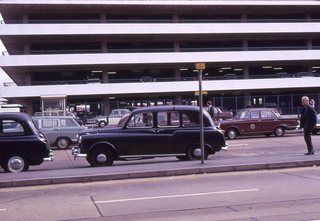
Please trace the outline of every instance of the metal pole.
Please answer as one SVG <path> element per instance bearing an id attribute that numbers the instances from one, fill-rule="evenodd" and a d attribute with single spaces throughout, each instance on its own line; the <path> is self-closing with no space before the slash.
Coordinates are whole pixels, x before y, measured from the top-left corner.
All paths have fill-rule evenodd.
<path id="1" fill-rule="evenodd" d="M 200 136 L 201 154 L 201 164 L 204 164 L 204 138 L 203 121 L 203 105 L 202 88 L 202 70 L 199 70 L 198 74 L 199 84 L 199 99 L 200 115 L 199 114 L 200 122 Z"/>

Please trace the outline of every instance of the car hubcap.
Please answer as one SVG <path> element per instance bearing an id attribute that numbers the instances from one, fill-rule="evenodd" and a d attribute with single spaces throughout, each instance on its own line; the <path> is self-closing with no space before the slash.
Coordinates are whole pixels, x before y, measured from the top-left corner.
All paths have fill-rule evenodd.
<path id="1" fill-rule="evenodd" d="M 66 148 L 68 145 L 68 141 L 64 139 L 60 139 L 62 140 L 59 140 L 59 147 L 62 148 Z"/>
<path id="2" fill-rule="evenodd" d="M 229 137 L 230 139 L 234 139 L 236 135 L 235 131 L 231 130 L 233 131 L 229 131 Z"/>
<path id="3" fill-rule="evenodd" d="M 281 136 L 283 132 L 281 128 L 277 128 L 279 129 L 276 129 L 276 134 L 279 136 Z"/>
<path id="4" fill-rule="evenodd" d="M 193 151 L 193 155 L 198 158 L 199 157 L 201 157 L 201 149 L 199 148 L 195 148 Z"/>
<path id="5" fill-rule="evenodd" d="M 8 170 L 9 168 L 10 172 L 17 173 L 21 172 L 23 169 L 25 164 L 23 159 L 22 158 L 18 156 L 13 156 L 15 157 L 11 157 L 8 162 Z"/>
<path id="6" fill-rule="evenodd" d="M 105 163 L 107 159 L 107 156 L 104 154 L 99 154 L 97 157 L 97 162 L 100 163 Z"/>

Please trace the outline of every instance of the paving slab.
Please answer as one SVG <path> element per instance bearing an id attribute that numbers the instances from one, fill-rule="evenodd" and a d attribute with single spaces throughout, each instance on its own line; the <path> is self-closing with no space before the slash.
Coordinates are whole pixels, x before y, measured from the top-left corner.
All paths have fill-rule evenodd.
<path id="1" fill-rule="evenodd" d="M 316 154 L 311 156 L 304 156 L 306 149 L 302 134 L 290 134 L 285 137 L 279 138 L 269 137 L 271 138 L 262 137 L 246 139 L 240 139 L 229 141 L 229 149 L 209 156 L 203 165 L 200 161 L 180 161 L 173 157 L 158 158 L 132 161 L 115 161 L 114 166 L 108 167 L 91 167 L 85 159 L 80 159 L 74 160 L 71 154 L 71 150 L 54 150 L 55 158 L 54 162 L 46 162 L 38 166 L 30 167 L 30 171 L 15 174 L 0 172 L 0 187 L 12 187 L 36 185 L 61 184 L 66 183 L 85 182 L 140 178 L 183 175 L 194 174 L 257 170 L 278 169 L 285 168 L 309 166 L 320 166 L 320 135 L 313 136 L 313 141 L 316 147 Z"/>

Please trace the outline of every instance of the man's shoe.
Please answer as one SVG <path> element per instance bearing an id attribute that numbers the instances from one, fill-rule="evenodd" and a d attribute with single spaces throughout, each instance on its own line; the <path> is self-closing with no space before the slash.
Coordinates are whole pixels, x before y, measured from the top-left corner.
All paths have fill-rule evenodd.
<path id="1" fill-rule="evenodd" d="M 314 151 L 311 151 L 304 154 L 305 155 L 314 155 Z"/>

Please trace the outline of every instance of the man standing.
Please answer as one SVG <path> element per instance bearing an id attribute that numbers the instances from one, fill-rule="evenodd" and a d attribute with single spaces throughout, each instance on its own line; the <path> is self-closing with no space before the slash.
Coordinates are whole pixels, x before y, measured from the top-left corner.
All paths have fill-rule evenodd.
<path id="1" fill-rule="evenodd" d="M 212 119 L 215 120 L 215 113 L 213 105 L 212 107 L 212 102 L 211 101 L 207 101 L 207 107 L 208 105 L 207 109 L 208 108 L 207 110 L 209 113 Z"/>
<path id="2" fill-rule="evenodd" d="M 304 154 L 307 155 L 313 155 L 315 151 L 312 144 L 311 135 L 312 130 L 316 125 L 317 120 L 317 116 L 315 110 L 311 107 L 309 103 L 309 99 L 307 96 L 303 96 L 301 100 L 302 104 L 304 107 L 301 112 L 300 121 L 300 128 L 303 128 L 304 132 L 304 138 L 307 146 L 308 152 Z"/>

